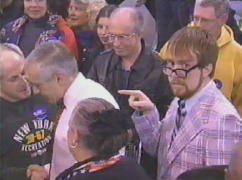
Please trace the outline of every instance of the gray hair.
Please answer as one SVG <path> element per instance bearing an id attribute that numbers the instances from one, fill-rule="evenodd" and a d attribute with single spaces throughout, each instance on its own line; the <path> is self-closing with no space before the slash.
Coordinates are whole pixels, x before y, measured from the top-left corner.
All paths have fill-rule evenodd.
<path id="1" fill-rule="evenodd" d="M 196 4 L 197 3 L 200 3 L 198 4 L 202 7 L 212 7 L 214 8 L 216 17 L 223 17 L 228 15 L 230 11 L 230 5 L 228 0 L 197 0 Z"/>
<path id="2" fill-rule="evenodd" d="M 10 43 L 0 43 L 0 79 L 2 79 L 3 73 L 4 70 L 2 65 L 1 64 L 5 59 L 3 57 L 3 52 L 6 51 L 10 51 L 15 53 L 21 57 L 24 58 L 23 52 L 21 50 L 17 45 Z"/>
<path id="3" fill-rule="evenodd" d="M 48 42 L 40 45 L 33 50 L 26 59 L 26 66 L 36 63 L 40 65 L 41 77 L 47 81 L 51 80 L 56 73 L 63 73 L 68 76 L 72 77 L 78 74 L 78 70 L 77 61 L 74 56 L 64 44 L 60 42 Z"/>
<path id="4" fill-rule="evenodd" d="M 116 16 L 117 15 L 122 14 L 126 16 L 129 16 L 131 18 L 134 23 L 134 32 L 137 33 L 143 33 L 144 29 L 144 18 L 142 14 L 137 8 L 131 7 L 121 7 L 116 9 L 112 12 L 111 17 L 111 18 Z"/>

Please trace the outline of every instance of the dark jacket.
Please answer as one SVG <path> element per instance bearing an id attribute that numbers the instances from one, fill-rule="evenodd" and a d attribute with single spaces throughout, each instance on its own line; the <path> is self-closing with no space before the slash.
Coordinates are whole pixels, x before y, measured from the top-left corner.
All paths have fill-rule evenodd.
<path id="1" fill-rule="evenodd" d="M 100 43 L 98 39 L 97 35 L 94 31 L 88 30 L 84 30 L 86 31 L 76 28 L 74 28 L 72 29 L 74 33 L 76 38 L 79 51 L 78 66 L 79 71 L 83 73 L 84 75 L 88 75 L 87 74 L 90 69 L 93 62 L 93 61 L 98 54 L 100 52 L 96 52 L 96 49 L 99 47 Z"/>
<path id="2" fill-rule="evenodd" d="M 12 43 L 18 45 L 23 51 L 25 56 L 27 56 L 31 50 L 35 48 L 39 44 L 50 41 L 60 41 L 64 43 L 76 56 L 77 53 L 76 40 L 72 31 L 66 24 L 64 20 L 61 16 L 55 15 L 48 15 L 47 15 L 39 19 L 34 20 L 30 18 L 26 15 L 24 15 L 13 21 L 7 24 L 1 29 L 0 36 L 0 43 Z"/>
<path id="3" fill-rule="evenodd" d="M 81 167 L 85 164 L 89 163 L 89 161 L 79 162 L 73 165 L 73 166 L 66 170 L 57 177 L 56 180 L 150 180 L 143 170 L 138 164 L 131 160 L 127 159 L 125 157 L 118 162 L 106 168 L 92 172 L 83 172 L 83 170 Z"/>
<path id="4" fill-rule="evenodd" d="M 0 98 L 0 142 L 0 180 L 22 180 L 26 179 L 26 171 L 27 167 L 31 164 L 38 164 L 43 165 L 49 162 L 49 154 L 47 153 L 50 147 L 52 138 L 53 123 L 54 111 L 53 107 L 43 102 L 43 100 L 36 96 L 34 96 L 27 99 L 12 103 Z"/>
<path id="5" fill-rule="evenodd" d="M 135 90 L 140 90 L 144 92 L 155 104 L 159 110 L 162 117 L 164 115 L 170 102 L 172 98 L 171 92 L 167 77 L 163 74 L 159 57 L 156 53 L 149 50 L 143 48 L 141 53 L 136 62 L 133 66 L 129 72 L 122 70 L 121 58 L 115 54 L 113 50 L 106 51 L 104 52 L 96 58 L 94 64 L 89 72 L 87 77 L 92 79 L 97 82 L 103 85 L 115 98 L 119 105 L 122 110 L 126 111 L 130 114 L 132 114 L 133 110 L 128 103 L 128 96 L 118 94 L 118 90 L 124 89 Z"/>

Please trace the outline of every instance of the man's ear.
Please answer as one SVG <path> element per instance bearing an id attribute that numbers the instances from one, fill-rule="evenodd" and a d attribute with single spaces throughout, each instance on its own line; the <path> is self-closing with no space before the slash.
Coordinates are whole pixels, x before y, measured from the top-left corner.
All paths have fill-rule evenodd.
<path id="1" fill-rule="evenodd" d="M 202 69 L 204 77 L 206 77 L 210 75 L 213 70 L 213 66 L 214 65 L 210 64 L 206 66 Z"/>

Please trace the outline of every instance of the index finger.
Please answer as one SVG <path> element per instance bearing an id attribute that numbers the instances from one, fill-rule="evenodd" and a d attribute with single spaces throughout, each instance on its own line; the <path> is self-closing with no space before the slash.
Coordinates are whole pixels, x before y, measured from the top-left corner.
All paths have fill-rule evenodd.
<path id="1" fill-rule="evenodd" d="M 127 95 L 137 97 L 141 97 L 142 95 L 141 91 L 137 90 L 118 90 L 118 93 L 123 95 Z"/>

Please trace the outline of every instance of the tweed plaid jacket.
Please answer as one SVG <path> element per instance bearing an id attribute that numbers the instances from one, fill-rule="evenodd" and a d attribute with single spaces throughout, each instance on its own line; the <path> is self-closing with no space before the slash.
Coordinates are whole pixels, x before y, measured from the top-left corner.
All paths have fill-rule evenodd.
<path id="1" fill-rule="evenodd" d="M 158 111 L 156 110 L 145 115 L 141 116 L 135 112 L 132 117 L 135 124 L 135 127 L 146 151 L 152 155 L 157 156 L 158 160 L 158 173 L 157 180 L 175 180 L 178 175 L 190 169 L 206 166 L 215 165 L 225 165 L 229 163 L 233 147 L 239 140 L 242 140 L 242 120 L 234 107 L 222 94 L 216 87 L 212 80 L 207 86 L 198 93 L 203 93 L 187 113 L 185 119 L 174 140 L 170 148 L 169 147 L 177 113 L 177 98 L 174 99 L 165 117 L 162 121 L 159 121 Z"/>

